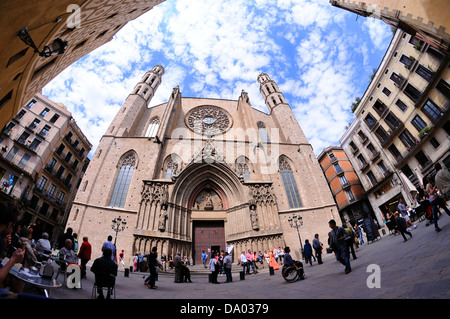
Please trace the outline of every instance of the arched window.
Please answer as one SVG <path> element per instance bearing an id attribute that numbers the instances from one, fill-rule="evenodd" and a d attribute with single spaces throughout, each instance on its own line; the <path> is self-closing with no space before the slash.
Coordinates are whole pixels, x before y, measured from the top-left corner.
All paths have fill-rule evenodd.
<path id="1" fill-rule="evenodd" d="M 289 164 L 286 159 L 280 157 L 279 164 L 280 171 L 282 178 L 283 182 L 286 192 L 290 208 L 297 208 L 302 207 L 302 204 L 298 190 L 297 185 L 294 178 L 292 170 Z"/>
<path id="2" fill-rule="evenodd" d="M 145 136 L 146 137 L 150 138 L 155 137 L 158 130 L 159 126 L 160 123 L 159 118 L 156 117 L 152 119 L 147 129 Z"/>
<path id="3" fill-rule="evenodd" d="M 131 153 L 126 156 L 120 161 L 118 166 L 120 170 L 118 175 L 116 181 L 110 203 L 110 206 L 115 207 L 124 207 L 125 202 L 129 186 L 134 169 L 136 161 L 135 154 Z"/>
<path id="4" fill-rule="evenodd" d="M 268 134 L 265 124 L 262 122 L 258 122 L 257 124 L 259 136 L 260 136 L 261 142 L 266 143 L 270 143 L 269 135 Z"/>
<path id="5" fill-rule="evenodd" d="M 245 180 L 250 180 L 250 172 L 247 158 L 243 156 L 240 156 L 236 161 L 236 170 L 239 177 L 239 178 L 243 178 Z"/>

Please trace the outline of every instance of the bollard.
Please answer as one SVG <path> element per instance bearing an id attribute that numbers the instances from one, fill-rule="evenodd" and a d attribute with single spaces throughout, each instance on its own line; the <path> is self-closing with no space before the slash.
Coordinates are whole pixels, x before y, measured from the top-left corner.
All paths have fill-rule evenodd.
<path id="1" fill-rule="evenodd" d="M 129 277 L 129 269 L 127 268 L 125 268 L 124 277 Z"/>
<path id="2" fill-rule="evenodd" d="M 212 281 L 212 274 L 208 274 L 208 282 L 211 283 Z"/>
<path id="3" fill-rule="evenodd" d="M 274 275 L 274 268 L 273 267 L 269 267 L 269 272 L 271 276 Z"/>
<path id="4" fill-rule="evenodd" d="M 245 273 L 246 272 L 242 271 L 240 273 L 240 280 L 245 280 Z"/>

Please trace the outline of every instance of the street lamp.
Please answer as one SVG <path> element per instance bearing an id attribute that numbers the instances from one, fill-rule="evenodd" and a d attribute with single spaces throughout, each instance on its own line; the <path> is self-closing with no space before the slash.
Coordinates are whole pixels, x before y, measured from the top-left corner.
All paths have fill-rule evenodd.
<path id="1" fill-rule="evenodd" d="M 39 51 L 38 47 L 36 45 L 30 35 L 27 28 L 22 28 L 17 34 L 18 37 L 26 44 L 31 47 L 35 50 L 35 52 L 39 53 L 39 56 L 47 58 L 52 56 L 55 55 L 64 53 L 66 47 L 68 43 L 59 38 L 55 39 L 50 45 L 44 47 L 42 51 Z"/>
<path id="2" fill-rule="evenodd" d="M 122 220 L 120 216 L 118 217 L 113 219 L 112 222 L 112 226 L 111 224 L 113 231 L 114 229 L 116 233 L 115 238 L 114 245 L 116 245 L 117 237 L 118 232 L 122 231 L 125 229 L 126 221 L 125 219 Z"/>
<path id="3" fill-rule="evenodd" d="M 303 247 L 300 235 L 299 228 L 303 225 L 303 221 L 301 216 L 299 215 L 294 215 L 288 218 L 289 225 L 293 228 L 296 228 L 300 242 L 302 259 L 304 259 L 303 248 Z"/>

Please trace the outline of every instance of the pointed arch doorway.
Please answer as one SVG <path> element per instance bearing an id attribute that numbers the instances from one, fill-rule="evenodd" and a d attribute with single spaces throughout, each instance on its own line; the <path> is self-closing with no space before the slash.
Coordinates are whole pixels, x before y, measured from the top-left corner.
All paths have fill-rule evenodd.
<path id="1" fill-rule="evenodd" d="M 217 184 L 209 179 L 206 179 L 195 188 L 192 193 L 189 201 L 189 205 L 191 210 L 191 215 L 193 231 L 193 248 L 192 255 L 194 264 L 202 264 L 201 256 L 203 251 L 207 252 L 209 258 L 215 254 L 226 250 L 225 229 L 226 209 L 229 205 L 225 194 Z"/>
<path id="2" fill-rule="evenodd" d="M 225 251 L 229 240 L 229 237 L 233 232 L 232 226 L 228 221 L 230 214 L 235 215 L 243 210 L 242 206 L 246 201 L 246 197 L 241 183 L 237 175 L 229 166 L 224 163 L 218 162 L 211 163 L 201 162 L 198 163 L 194 162 L 184 168 L 176 178 L 171 195 L 171 202 L 174 206 L 186 211 L 188 218 L 186 223 L 188 236 L 185 237 L 189 241 L 191 249 L 191 259 L 194 264 L 202 264 L 201 255 L 203 250 L 207 252 L 209 257 L 211 251 Z"/>

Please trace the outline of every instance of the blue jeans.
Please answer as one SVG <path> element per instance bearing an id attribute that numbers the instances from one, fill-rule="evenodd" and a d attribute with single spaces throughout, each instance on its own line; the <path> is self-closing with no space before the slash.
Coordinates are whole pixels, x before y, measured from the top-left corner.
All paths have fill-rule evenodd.
<path id="1" fill-rule="evenodd" d="M 339 245 L 341 246 L 337 246 L 337 250 L 335 251 L 336 259 L 337 260 L 342 264 L 345 266 L 345 270 L 351 270 L 349 255 L 348 249 L 347 249 L 346 245 Z"/>
<path id="2" fill-rule="evenodd" d="M 437 230 L 438 228 L 438 215 L 439 211 L 438 204 L 438 198 L 437 198 L 431 202 L 432 208 L 432 217 L 433 215 L 434 225 Z"/>

